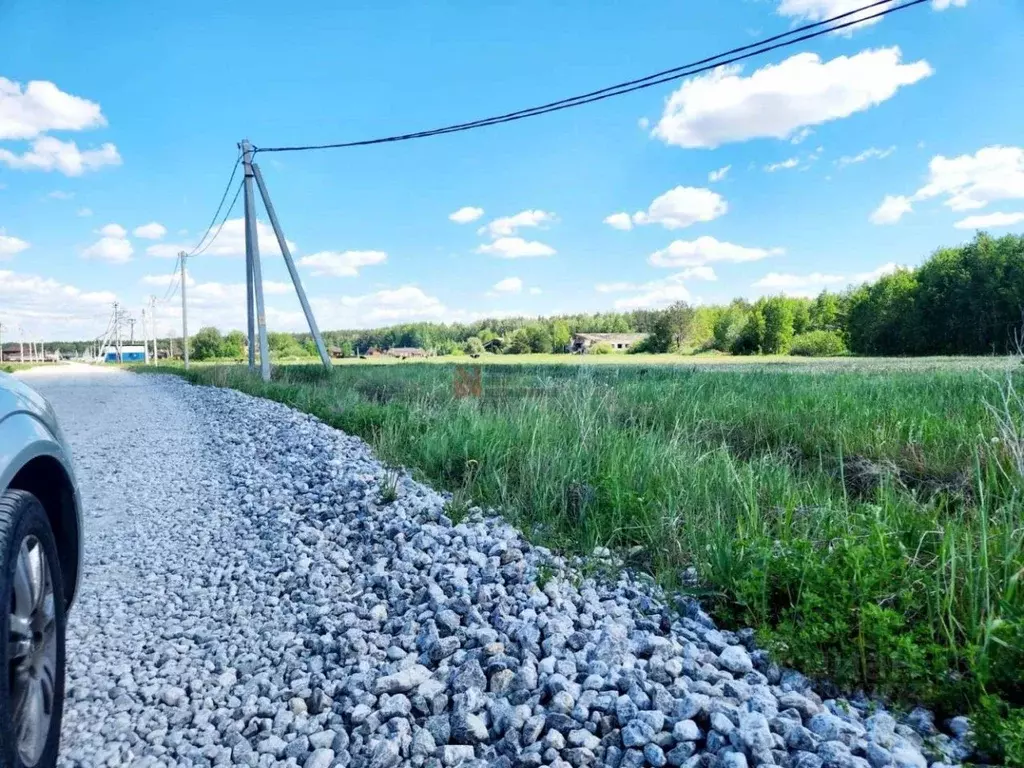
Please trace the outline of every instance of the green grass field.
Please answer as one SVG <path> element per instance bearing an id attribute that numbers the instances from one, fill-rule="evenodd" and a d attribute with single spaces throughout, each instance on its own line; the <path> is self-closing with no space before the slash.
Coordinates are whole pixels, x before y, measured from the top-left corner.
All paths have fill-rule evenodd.
<path id="1" fill-rule="evenodd" d="M 681 365 L 646 365 L 640 356 L 569 358 L 557 356 L 546 366 L 534 356 L 461 361 L 481 368 L 480 396 L 456 397 L 456 366 L 435 362 L 344 363 L 327 372 L 316 366 L 281 365 L 267 385 L 241 366 L 197 367 L 187 375 L 196 382 L 234 388 L 287 403 L 368 440 L 384 460 L 410 467 L 419 477 L 455 494 L 448 511 L 457 520 L 472 502 L 497 507 L 537 541 L 582 554 L 601 544 L 630 553 L 630 563 L 647 570 L 669 589 L 679 588 L 681 570 L 693 565 L 702 578 L 701 594 L 718 618 L 731 626 L 753 625 L 779 660 L 850 690 L 860 688 L 951 713 L 973 706 L 987 693 L 1019 706 L 1024 704 L 1024 488 L 1020 472 L 1024 406 L 1012 401 L 1002 420 L 993 411 L 1011 385 L 1024 392 L 1024 366 L 1005 358 L 886 360 L 756 360 L 689 358 Z"/>

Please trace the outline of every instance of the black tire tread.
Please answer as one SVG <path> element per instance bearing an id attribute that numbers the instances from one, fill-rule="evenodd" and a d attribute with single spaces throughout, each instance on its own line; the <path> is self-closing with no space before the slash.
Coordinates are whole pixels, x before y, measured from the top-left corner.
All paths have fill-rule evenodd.
<path id="1" fill-rule="evenodd" d="M 38 498 L 29 492 L 18 489 L 8 489 L 0 493 L 0 568 L 6 569 L 7 564 L 3 559 L 25 515 L 34 515 L 39 517 L 49 535 L 49 543 L 53 550 L 48 558 L 52 569 L 57 610 L 58 632 L 63 630 L 66 619 L 63 609 L 63 581 L 59 561 L 56 557 L 56 544 L 44 509 Z M 58 736 L 56 742 L 47 746 L 35 768 L 50 768 L 56 765 L 59 743 L 59 732 L 62 720 L 64 683 L 63 676 L 64 653 L 58 650 L 58 676 L 57 689 L 61 700 L 55 713 Z M 6 723 L 0 723 L 0 768 L 22 768 L 23 764 L 9 740 Z M 6 594 L 0 597 L 0 610 L 7 611 Z M 8 674 L 4 668 L 3 675 Z M 6 682 L 0 684 L 6 687 Z"/>

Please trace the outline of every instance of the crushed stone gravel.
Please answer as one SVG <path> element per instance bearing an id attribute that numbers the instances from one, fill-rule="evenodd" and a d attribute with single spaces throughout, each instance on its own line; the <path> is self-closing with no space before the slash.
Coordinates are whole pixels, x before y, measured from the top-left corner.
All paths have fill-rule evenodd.
<path id="1" fill-rule="evenodd" d="M 638 577 L 585 578 L 562 558 L 529 543 L 500 518 L 477 512 L 455 527 L 443 513 L 444 496 L 402 474 L 393 503 L 381 499 L 388 473 L 364 442 L 281 405 L 228 390 L 195 387 L 179 379 L 76 366 L 24 377 L 52 401 L 74 450 L 87 516 L 85 578 L 68 627 L 68 684 L 61 766 L 371 766 L 633 767 L 740 768 L 765 764 L 804 768 L 944 768 L 969 755 L 970 727 L 962 717 L 940 733 L 928 712 L 916 710 L 900 720 L 865 699 L 823 700 L 800 673 L 779 668 L 753 643 L 753 633 L 719 630 L 695 600 L 669 598 Z"/>

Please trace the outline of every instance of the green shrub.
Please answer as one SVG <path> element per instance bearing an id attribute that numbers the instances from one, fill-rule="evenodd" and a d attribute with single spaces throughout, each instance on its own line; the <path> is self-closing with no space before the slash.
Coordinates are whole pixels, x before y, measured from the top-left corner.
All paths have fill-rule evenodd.
<path id="1" fill-rule="evenodd" d="M 590 349 L 590 353 L 601 355 L 611 354 L 613 350 L 610 344 L 606 342 L 599 342 Z"/>
<path id="2" fill-rule="evenodd" d="M 973 716 L 976 745 L 983 755 L 999 764 L 1019 768 L 1024 767 L 1024 708 L 1015 708 L 995 696 L 986 696 L 981 699 L 980 705 Z"/>
<path id="3" fill-rule="evenodd" d="M 842 338 L 837 331 L 816 330 L 797 335 L 793 339 L 789 349 L 790 355 L 812 357 L 829 357 L 842 355 L 847 351 Z"/>

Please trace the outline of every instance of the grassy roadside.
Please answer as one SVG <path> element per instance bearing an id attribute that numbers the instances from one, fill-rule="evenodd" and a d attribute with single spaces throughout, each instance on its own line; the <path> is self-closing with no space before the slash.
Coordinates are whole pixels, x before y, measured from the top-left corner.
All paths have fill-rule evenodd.
<path id="1" fill-rule="evenodd" d="M 850 690 L 860 688 L 952 713 L 987 702 L 994 721 L 1010 722 L 1001 702 L 1024 706 L 1024 485 L 1013 457 L 1024 426 L 1024 410 L 1012 408 L 1009 423 L 1002 424 L 985 405 L 1000 400 L 1003 380 L 967 364 L 846 363 L 724 366 L 484 366 L 481 398 L 455 398 L 451 365 L 342 365 L 327 373 L 313 366 L 279 366 L 270 384 L 249 375 L 243 366 L 197 367 L 186 375 L 194 382 L 230 387 L 287 403 L 368 440 L 383 459 L 415 468 L 425 480 L 456 494 L 450 511 L 457 516 L 469 500 L 499 506 L 531 536 L 567 550 L 586 551 L 597 545 L 639 549 L 635 561 L 672 589 L 684 567 L 694 565 L 704 581 L 704 597 L 725 623 L 754 626 L 779 659 Z M 1008 379 L 1024 392 L 1024 376 L 1013 371 Z"/>

